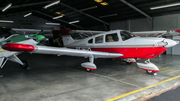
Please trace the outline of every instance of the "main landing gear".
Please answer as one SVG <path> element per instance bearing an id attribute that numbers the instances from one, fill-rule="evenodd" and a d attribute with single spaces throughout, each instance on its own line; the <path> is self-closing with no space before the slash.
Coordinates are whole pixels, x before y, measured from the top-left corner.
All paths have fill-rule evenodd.
<path id="1" fill-rule="evenodd" d="M 91 62 L 86 62 L 81 64 L 81 66 L 85 68 L 87 72 L 91 72 L 93 70 L 97 69 L 96 65 L 92 62 L 94 62 L 94 57 L 95 56 L 91 55 L 89 57 L 89 61 Z"/>
<path id="2" fill-rule="evenodd" d="M 91 72 L 93 70 L 89 69 L 86 69 L 87 72 Z"/>
<path id="3" fill-rule="evenodd" d="M 127 65 L 131 65 L 131 64 L 136 62 L 136 60 L 132 58 L 128 58 L 130 59 L 123 59 L 123 61 L 125 61 Z"/>
<path id="4" fill-rule="evenodd" d="M 146 63 L 137 63 L 137 64 L 139 67 L 140 68 L 146 71 L 146 74 L 155 75 L 157 75 L 157 73 L 159 70 L 159 68 L 154 64 L 150 62 L 150 59 L 149 59 L 144 62 Z"/>
<path id="5" fill-rule="evenodd" d="M 153 71 L 150 71 L 146 70 L 146 74 L 155 75 L 153 76 L 157 75 L 157 73 Z"/>
<path id="6" fill-rule="evenodd" d="M 3 74 L 2 69 L 5 64 L 7 61 L 8 60 L 18 63 L 19 63 L 22 69 L 30 69 L 29 65 L 28 67 L 28 62 L 26 60 L 22 60 L 22 61 L 15 55 L 12 56 L 8 58 L 4 57 L 1 57 L 0 60 L 0 77 L 3 77 Z"/>

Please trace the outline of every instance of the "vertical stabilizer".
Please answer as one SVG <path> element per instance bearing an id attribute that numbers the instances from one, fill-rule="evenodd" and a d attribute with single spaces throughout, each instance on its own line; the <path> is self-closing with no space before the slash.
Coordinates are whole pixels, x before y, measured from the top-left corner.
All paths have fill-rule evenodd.
<path id="1" fill-rule="evenodd" d="M 69 31 L 64 27 L 66 26 L 61 26 L 60 29 L 61 29 L 61 33 L 64 45 L 66 46 L 67 45 L 74 42 L 75 41 L 71 36 L 69 33 Z"/>

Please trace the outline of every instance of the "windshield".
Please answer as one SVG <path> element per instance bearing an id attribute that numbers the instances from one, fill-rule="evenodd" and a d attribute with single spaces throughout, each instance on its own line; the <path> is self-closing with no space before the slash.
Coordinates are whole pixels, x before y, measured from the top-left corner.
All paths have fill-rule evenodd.
<path id="1" fill-rule="evenodd" d="M 121 36 L 123 41 L 129 39 L 133 37 L 137 37 L 137 36 L 128 31 L 123 31 L 125 30 L 121 31 L 120 30 Z"/>

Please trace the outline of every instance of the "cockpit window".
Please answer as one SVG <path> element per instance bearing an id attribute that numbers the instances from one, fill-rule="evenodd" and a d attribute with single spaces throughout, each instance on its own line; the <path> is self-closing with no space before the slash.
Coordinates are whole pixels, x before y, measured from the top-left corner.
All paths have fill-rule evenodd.
<path id="1" fill-rule="evenodd" d="M 112 33 L 114 34 L 107 34 L 106 37 L 106 42 L 114 42 L 119 41 L 119 39 L 117 35 L 117 33 Z"/>
<path id="2" fill-rule="evenodd" d="M 87 42 L 91 44 L 93 43 L 93 39 L 91 39 Z"/>
<path id="3" fill-rule="evenodd" d="M 135 37 L 137 36 L 127 31 L 122 31 L 120 32 L 121 34 L 122 40 L 124 41 L 133 37 Z"/>
<path id="4" fill-rule="evenodd" d="M 95 43 L 103 43 L 103 35 L 101 36 L 99 36 L 95 38 Z"/>

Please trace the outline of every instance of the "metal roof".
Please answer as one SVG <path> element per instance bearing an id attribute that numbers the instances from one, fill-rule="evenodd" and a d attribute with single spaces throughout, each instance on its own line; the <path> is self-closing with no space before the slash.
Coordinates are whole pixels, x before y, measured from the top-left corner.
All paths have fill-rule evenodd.
<path id="1" fill-rule="evenodd" d="M 111 22 L 121 21 L 140 18 L 146 18 L 151 19 L 156 16 L 179 13 L 180 11 L 180 6 L 176 6 L 167 8 L 154 10 L 150 10 L 150 7 L 174 3 L 178 2 L 180 0 L 103 0 L 103 2 L 107 2 L 109 4 L 105 6 L 104 6 L 99 3 L 98 3 L 93 0 L 60 0 L 60 3 L 56 5 L 50 7 L 46 9 L 43 8 L 44 6 L 58 0 L 0 0 L 0 9 L 2 9 L 8 5 L 10 3 L 12 3 L 12 6 L 4 12 L 0 12 L 0 17 L 5 16 L 14 16 L 14 14 L 20 14 L 26 12 L 32 12 L 33 15 L 53 22 L 60 23 L 64 25 L 81 28 L 85 28 L 98 25 L 102 25 L 109 26 L 110 21 Z M 56 12 L 61 12 L 59 13 L 66 15 L 61 18 L 57 19 L 52 18 L 60 15 L 55 13 Z M 79 20 L 80 22 L 79 23 L 75 23 L 71 25 L 67 24 L 71 21 L 76 21 L 74 20 Z"/>

